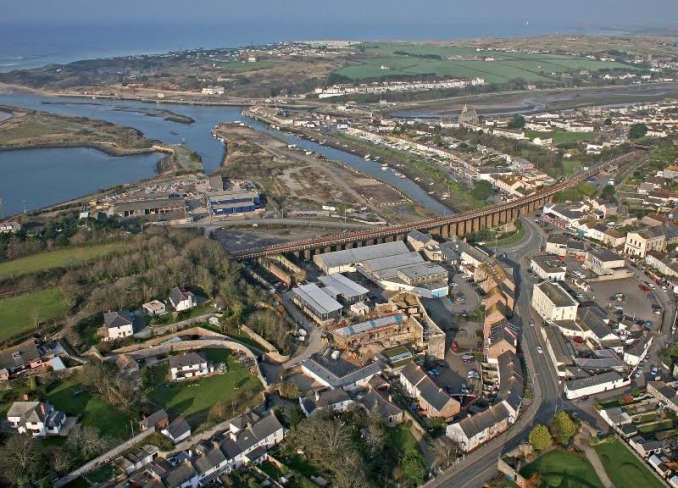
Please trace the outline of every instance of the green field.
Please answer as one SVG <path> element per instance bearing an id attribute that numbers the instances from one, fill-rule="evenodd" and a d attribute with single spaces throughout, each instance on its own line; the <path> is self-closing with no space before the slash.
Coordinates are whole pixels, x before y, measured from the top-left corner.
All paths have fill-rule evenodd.
<path id="1" fill-rule="evenodd" d="M 268 60 L 262 60 L 255 63 L 241 62 L 229 62 L 219 65 L 219 68 L 234 72 L 245 72 L 257 70 L 265 69 L 277 66 L 284 64 L 284 61 Z"/>
<path id="2" fill-rule="evenodd" d="M 61 268 L 81 265 L 86 262 L 111 253 L 124 250 L 126 246 L 115 244 L 107 244 L 96 246 L 77 248 L 71 248 L 50 252 L 42 253 L 1 263 L 0 264 L 0 280 L 45 271 L 56 268 Z"/>
<path id="3" fill-rule="evenodd" d="M 596 71 L 607 69 L 618 69 L 635 70 L 633 66 L 615 62 L 604 62 L 585 58 L 562 55 L 496 52 L 487 51 L 477 52 L 472 48 L 416 44 L 383 43 L 379 44 L 364 44 L 365 56 L 357 60 L 357 64 L 339 69 L 335 73 L 356 80 L 403 75 L 418 75 L 429 74 L 441 77 L 464 78 L 483 77 L 487 83 L 502 83 L 519 78 L 534 82 L 557 79 L 561 73 L 583 70 Z M 440 56 L 441 59 L 422 58 L 422 55 Z M 495 61 L 484 61 L 484 57 L 493 57 Z M 387 66 L 389 70 L 382 70 L 380 66 Z M 395 54 L 396 51 L 409 54 Z"/>
<path id="4" fill-rule="evenodd" d="M 37 292 L 21 295 L 11 298 L 0 300 L 0 340 L 4 340 L 28 328 L 33 327 L 36 321 L 42 323 L 62 316 L 67 312 L 67 308 L 63 301 L 62 293 L 57 289 L 51 288 Z"/>
<path id="5" fill-rule="evenodd" d="M 261 391 L 263 386 L 257 377 L 252 375 L 225 350 L 221 349 L 205 349 L 206 357 L 214 363 L 226 362 L 229 372 L 193 381 L 179 382 L 170 382 L 166 377 L 167 363 L 160 363 L 155 368 L 154 385 L 148 392 L 148 396 L 153 402 L 162 407 L 175 416 L 185 416 L 191 425 L 195 427 L 206 420 L 210 408 L 220 402 L 228 402 L 246 390 Z"/>
<path id="6" fill-rule="evenodd" d="M 650 471 L 649 467 L 640 461 L 616 438 L 609 438 L 594 447 L 600 458 L 610 479 L 614 484 L 616 488 L 660 488 L 663 486 Z"/>
<path id="7" fill-rule="evenodd" d="M 97 428 L 104 435 L 121 440 L 131 437 L 132 416 L 115 408 L 84 390 L 77 379 L 71 379 L 59 385 L 47 394 L 47 399 L 57 409 L 63 411 L 69 416 L 78 416 L 80 423 L 85 426 L 89 425 Z M 135 430 L 137 430 L 136 424 L 134 424 Z"/>
<path id="8" fill-rule="evenodd" d="M 529 479 L 533 474 L 538 473 L 542 480 L 541 486 L 554 488 L 567 487 L 592 488 L 604 488 L 602 484 L 588 460 L 581 456 L 569 453 L 562 449 L 556 449 L 542 456 L 532 463 L 524 467 L 521 471 L 521 475 Z"/>

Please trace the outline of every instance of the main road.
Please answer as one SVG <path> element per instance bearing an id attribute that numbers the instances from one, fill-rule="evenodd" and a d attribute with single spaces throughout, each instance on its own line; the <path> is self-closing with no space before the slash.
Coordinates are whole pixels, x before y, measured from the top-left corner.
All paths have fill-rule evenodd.
<path id="1" fill-rule="evenodd" d="M 546 354 L 538 353 L 536 349 L 539 344 L 545 351 L 545 345 L 539 333 L 540 325 L 530 326 L 532 285 L 536 282 L 527 274 L 527 256 L 539 250 L 543 243 L 542 231 L 528 218 L 522 218 L 522 224 L 526 229 L 526 236 L 520 243 L 500 251 L 506 252 L 506 260 L 510 261 L 518 270 L 515 277 L 518 294 L 514 316 L 512 322 L 522 328 L 521 349 L 527 365 L 528 373 L 527 381 L 534 393 L 533 401 L 508 431 L 470 453 L 461 461 L 425 485 L 426 488 L 448 487 L 461 488 L 479 488 L 497 472 L 497 462 L 502 453 L 515 447 L 524 440 L 533 426 L 539 423 L 548 423 L 559 409 L 566 407 L 568 402 L 562 396 L 559 380 L 552 365 Z"/>

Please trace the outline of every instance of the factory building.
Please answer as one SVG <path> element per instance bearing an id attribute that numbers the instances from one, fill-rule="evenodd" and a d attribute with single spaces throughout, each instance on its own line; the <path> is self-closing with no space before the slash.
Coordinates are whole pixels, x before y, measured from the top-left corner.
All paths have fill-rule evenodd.
<path id="1" fill-rule="evenodd" d="M 340 319 L 343 306 L 315 284 L 309 284 L 303 285 L 293 289 L 293 302 L 297 305 L 316 322 L 321 325 Z"/>
<path id="2" fill-rule="evenodd" d="M 110 214 L 118 216 L 124 219 L 141 218 L 150 221 L 167 221 L 181 219 L 186 217 L 186 206 L 184 198 L 163 198 L 161 199 L 154 199 L 130 201 L 118 203 L 111 209 Z"/>
<path id="3" fill-rule="evenodd" d="M 205 194 L 206 206 L 210 215 L 228 215 L 253 212 L 260 207 L 261 203 L 260 197 L 258 192 L 254 190 L 238 187 L 220 191 L 212 192 Z"/>

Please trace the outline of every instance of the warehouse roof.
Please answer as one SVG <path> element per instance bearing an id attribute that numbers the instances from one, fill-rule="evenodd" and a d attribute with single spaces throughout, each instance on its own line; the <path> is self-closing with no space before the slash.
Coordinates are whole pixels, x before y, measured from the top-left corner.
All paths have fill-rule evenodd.
<path id="1" fill-rule="evenodd" d="M 447 270 L 439 265 L 426 262 L 425 263 L 421 263 L 410 266 L 399 267 L 399 272 L 411 279 L 429 276 L 436 274 L 447 274 Z"/>
<path id="2" fill-rule="evenodd" d="M 333 267 L 349 265 L 354 263 L 358 263 L 373 259 L 401 254 L 409 253 L 410 251 L 406 244 L 400 240 L 392 242 L 328 253 L 314 256 L 314 260 L 319 260 L 326 267 Z"/>
<path id="3" fill-rule="evenodd" d="M 343 275 L 339 273 L 334 273 L 326 276 L 322 276 L 318 279 L 326 285 L 325 293 L 327 293 L 335 297 L 341 295 L 346 298 L 352 298 L 367 294 L 369 290 L 357 283 L 347 278 Z"/>
<path id="4" fill-rule="evenodd" d="M 417 252 L 408 252 L 400 254 L 367 260 L 362 263 L 364 270 L 375 273 L 384 270 L 389 270 L 399 268 L 410 265 L 418 264 L 426 262 L 422 256 Z"/>
<path id="5" fill-rule="evenodd" d="M 334 299 L 315 284 L 306 284 L 293 289 L 293 294 L 297 296 L 318 313 L 329 313 L 341 310 L 343 308 L 341 304 Z"/>

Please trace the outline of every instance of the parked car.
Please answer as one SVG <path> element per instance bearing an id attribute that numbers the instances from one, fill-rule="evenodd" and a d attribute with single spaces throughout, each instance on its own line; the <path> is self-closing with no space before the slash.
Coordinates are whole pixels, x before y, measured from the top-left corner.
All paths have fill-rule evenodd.
<path id="1" fill-rule="evenodd" d="M 534 325 L 534 321 L 535 320 L 531 319 L 529 325 L 533 327 Z"/>
<path id="2" fill-rule="evenodd" d="M 537 348 L 536 348 L 538 353 L 541 354 L 543 353 L 543 350 L 541 346 L 537 346 Z"/>

